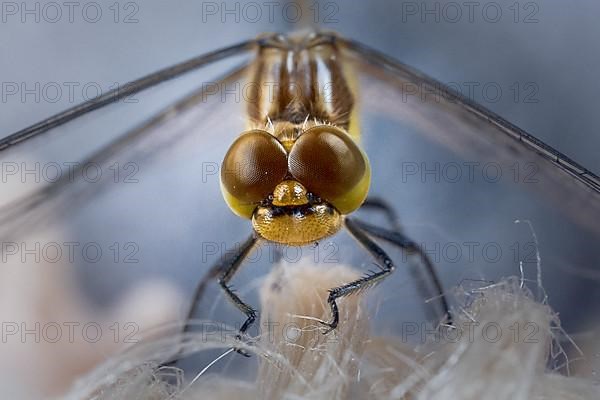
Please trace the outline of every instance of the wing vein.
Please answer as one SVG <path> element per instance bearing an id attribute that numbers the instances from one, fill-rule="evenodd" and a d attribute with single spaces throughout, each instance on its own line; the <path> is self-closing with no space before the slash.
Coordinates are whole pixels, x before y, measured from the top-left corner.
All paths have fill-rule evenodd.
<path id="1" fill-rule="evenodd" d="M 68 122 L 83 115 L 134 94 L 202 67 L 231 56 L 240 54 L 249 49 L 255 44 L 255 40 L 249 40 L 237 44 L 207 53 L 150 74 L 107 92 L 97 98 L 91 99 L 68 109 L 10 135 L 0 140 L 0 152 L 18 144 Z"/>

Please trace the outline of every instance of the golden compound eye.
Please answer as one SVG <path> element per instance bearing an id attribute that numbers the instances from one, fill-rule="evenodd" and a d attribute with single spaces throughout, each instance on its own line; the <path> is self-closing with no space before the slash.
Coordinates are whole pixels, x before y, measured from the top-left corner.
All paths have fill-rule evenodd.
<path id="1" fill-rule="evenodd" d="M 338 128 L 330 126 L 318 126 L 309 129 L 299 136 L 291 150 L 288 159 L 288 168 L 292 175 L 310 191 L 334 205 L 340 213 L 347 214 L 358 208 L 367 196 L 370 182 L 370 169 L 367 157 L 354 142 L 350 136 Z"/>
<path id="2" fill-rule="evenodd" d="M 242 134 L 231 146 L 226 154 L 221 167 L 221 186 L 225 199 L 232 210 L 237 214 L 246 218 L 250 218 L 257 204 L 266 198 L 285 177 L 287 173 L 287 154 L 282 144 L 268 132 L 260 130 L 253 130 Z"/>

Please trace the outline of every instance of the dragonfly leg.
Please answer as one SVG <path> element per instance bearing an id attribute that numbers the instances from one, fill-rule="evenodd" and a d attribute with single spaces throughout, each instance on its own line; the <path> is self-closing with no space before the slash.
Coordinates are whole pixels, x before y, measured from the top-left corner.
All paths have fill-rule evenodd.
<path id="1" fill-rule="evenodd" d="M 202 278 L 196 287 L 189 310 L 186 316 L 183 328 L 182 333 L 187 333 L 190 329 L 190 322 L 193 318 L 202 299 L 207 284 L 216 278 L 227 295 L 229 300 L 233 302 L 235 306 L 245 314 L 247 318 L 241 328 L 237 338 L 241 338 L 241 336 L 255 320 L 257 316 L 256 311 L 251 307 L 242 301 L 235 293 L 228 284 L 250 252 L 254 247 L 257 241 L 253 234 L 248 239 L 237 248 L 235 252 L 225 254 L 221 258 Z M 238 353 L 248 356 L 244 351 L 237 349 Z M 175 363 L 178 359 L 180 354 L 178 353 L 174 359 Z"/>
<path id="2" fill-rule="evenodd" d="M 332 315 L 331 321 L 323 323 L 328 327 L 327 333 L 336 328 L 339 322 L 339 312 L 336 300 L 344 296 L 361 291 L 375 284 L 393 272 L 395 266 L 393 262 L 383 249 L 370 239 L 354 220 L 347 218 L 344 223 L 351 234 L 378 262 L 379 271 L 370 271 L 364 276 L 354 281 L 339 287 L 334 288 L 329 291 L 328 303 L 331 309 Z"/>
<path id="3" fill-rule="evenodd" d="M 219 284 L 225 292 L 231 302 L 241 311 L 246 315 L 246 319 L 242 325 L 236 338 L 241 339 L 241 337 L 255 321 L 257 317 L 257 311 L 241 299 L 230 286 L 229 282 L 233 277 L 248 254 L 253 247 L 256 240 L 253 236 L 240 248 L 240 250 L 232 260 L 228 260 L 226 266 L 223 271 L 218 280 Z M 237 352 L 247 357 L 250 357 L 248 353 L 240 349 L 236 349 Z"/>
<path id="4" fill-rule="evenodd" d="M 439 277 L 431 260 L 418 244 L 407 237 L 398 230 L 389 230 L 358 220 L 352 222 L 361 230 L 372 236 L 386 241 L 401 248 L 403 250 L 410 254 L 414 254 L 418 256 L 423 264 L 426 272 L 430 279 L 440 303 L 441 311 L 441 316 L 440 320 L 446 319 L 446 324 L 452 324 L 452 318 L 447 300 Z"/>
<path id="5" fill-rule="evenodd" d="M 386 216 L 393 229 L 397 231 L 401 231 L 400 223 L 399 222 L 399 218 L 397 214 L 391 205 L 385 200 L 379 197 L 368 197 L 364 202 L 360 208 L 370 208 L 374 210 L 383 212 Z"/>
<path id="6" fill-rule="evenodd" d="M 252 234 L 248 239 L 237 248 L 235 252 L 224 254 L 216 264 L 211 267 L 196 286 L 190 307 L 186 315 L 184 324 L 181 333 L 184 334 L 190 331 L 190 323 L 197 311 L 205 291 L 207 285 L 217 279 L 230 300 L 245 314 L 247 318 L 236 338 L 241 338 L 242 333 L 244 333 L 256 318 L 256 311 L 251 307 L 244 303 L 231 289 L 227 284 L 235 274 L 253 248 L 256 243 L 256 238 Z M 181 357 L 182 350 L 180 349 L 175 355 L 172 360 L 166 363 L 161 366 L 172 366 L 178 363 Z M 249 356 L 246 352 L 240 349 L 235 350 L 242 355 Z"/>

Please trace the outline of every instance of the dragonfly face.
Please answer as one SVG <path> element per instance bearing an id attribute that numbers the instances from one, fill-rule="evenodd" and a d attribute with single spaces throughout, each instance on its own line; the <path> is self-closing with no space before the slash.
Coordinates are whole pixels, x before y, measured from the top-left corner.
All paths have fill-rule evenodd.
<path id="1" fill-rule="evenodd" d="M 293 142 L 282 143 L 278 137 L 267 131 L 253 130 L 242 134 L 231 146 L 224 159 L 221 174 L 221 186 L 224 197 L 231 209 L 240 216 L 252 219 L 254 229 L 265 239 L 291 245 L 300 245 L 312 242 L 333 234 L 340 228 L 342 215 L 358 209 L 367 196 L 370 179 L 370 169 L 367 157 L 344 130 L 328 125 L 316 125 L 300 133 Z"/>
<path id="2" fill-rule="evenodd" d="M 253 92 L 248 103 L 249 126 L 262 126 L 266 129 L 251 129 L 243 134 L 232 144 L 223 161 L 221 172 L 221 187 L 225 200 L 234 213 L 246 218 L 251 218 L 255 231 L 267 240 L 290 245 L 305 245 L 333 234 L 341 228 L 342 216 L 359 208 L 367 196 L 370 182 L 370 170 L 368 158 L 358 145 L 357 123 L 353 117 L 355 97 L 341 65 L 335 41 L 326 35 L 312 35 L 299 39 L 276 36 L 262 40 L 251 74 Z"/>

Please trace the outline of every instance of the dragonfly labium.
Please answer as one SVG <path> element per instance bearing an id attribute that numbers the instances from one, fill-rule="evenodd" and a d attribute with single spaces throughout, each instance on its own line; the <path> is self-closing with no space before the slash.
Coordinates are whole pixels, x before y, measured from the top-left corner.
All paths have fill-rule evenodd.
<path id="1" fill-rule="evenodd" d="M 220 186 L 224 200 L 233 213 L 249 221 L 250 236 L 233 252 L 225 253 L 198 283 L 184 326 L 188 329 L 188 322 L 195 314 L 207 284 L 216 279 L 229 298 L 247 317 L 239 330 L 242 335 L 255 321 L 258 313 L 230 289 L 229 283 L 252 250 L 261 242 L 300 246 L 320 241 L 344 229 L 369 253 L 378 268 L 359 279 L 329 290 L 330 320 L 322 322 L 328 332 L 339 324 L 338 299 L 374 285 L 392 273 L 396 264 L 382 247 L 380 240 L 409 254 L 420 263 L 435 292 L 438 320 L 451 321 L 449 306 L 434 265 L 419 245 L 404 233 L 399 225 L 396 211 L 386 199 L 370 197 L 371 162 L 362 147 L 358 105 L 361 100 L 377 103 L 377 99 L 362 99 L 355 80 L 356 59 L 374 79 L 413 83 L 420 90 L 442 94 L 438 108 L 424 109 L 423 115 L 432 119 L 427 129 L 443 129 L 459 120 L 469 124 L 453 130 L 464 140 L 472 141 L 478 151 L 497 156 L 534 158 L 545 166 L 543 180 L 534 188 L 550 194 L 558 201 L 579 199 L 598 212 L 597 203 L 588 201 L 591 193 L 596 199 L 600 191 L 600 180 L 595 175 L 544 143 L 433 79 L 365 45 L 329 32 L 296 35 L 268 34 L 199 56 L 141 78 L 92 100 L 83 103 L 0 140 L 0 152 L 9 149 L 118 100 L 213 63 L 239 55 L 251 54 L 252 60 L 224 74 L 218 82 L 226 82 L 245 74 L 254 89 L 245 105 L 246 129 L 232 142 L 223 159 L 220 172 Z M 82 162 L 81 167 L 90 163 L 105 164 L 123 149 L 156 132 L 161 125 L 194 107 L 203 107 L 197 99 L 205 98 L 207 89 L 203 87 L 96 151 Z M 67 176 L 37 193 L 0 209 L 0 225 L 7 226 L 20 215 L 30 213 L 65 192 L 69 182 Z M 383 227 L 357 218 L 352 213 L 363 207 L 385 215 L 390 227 Z M 578 223 L 592 229 L 598 226 L 575 206 L 570 211 Z M 444 115 L 450 116 L 447 120 L 435 120 Z M 395 107 L 382 102 L 381 107 Z M 265 93 L 265 86 L 273 89 Z"/>

